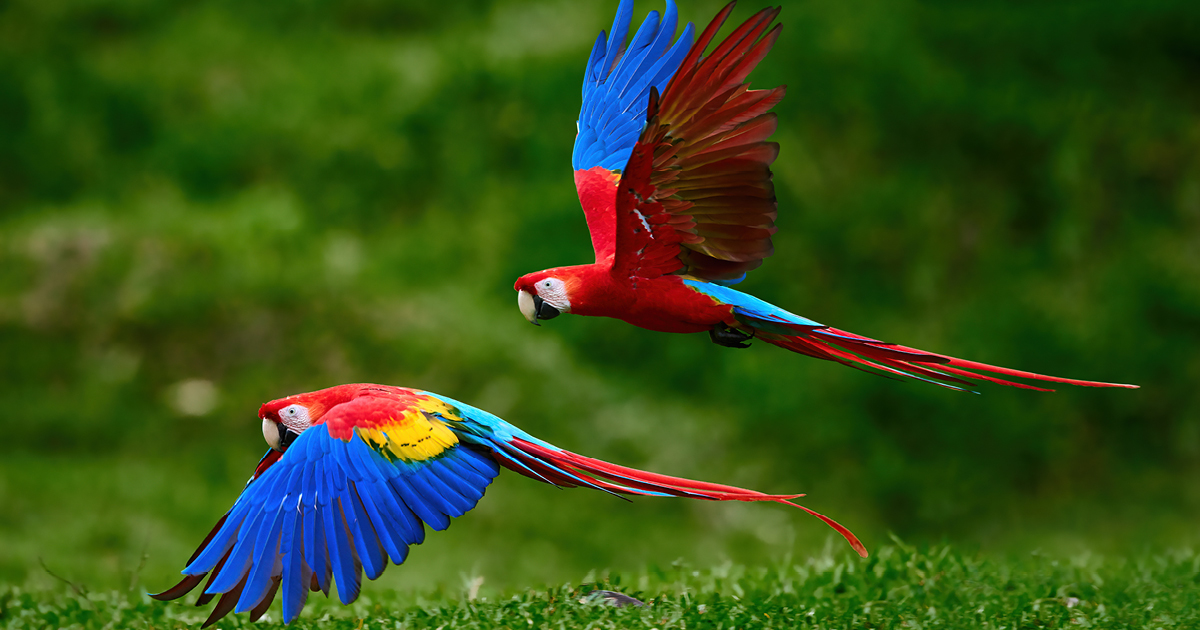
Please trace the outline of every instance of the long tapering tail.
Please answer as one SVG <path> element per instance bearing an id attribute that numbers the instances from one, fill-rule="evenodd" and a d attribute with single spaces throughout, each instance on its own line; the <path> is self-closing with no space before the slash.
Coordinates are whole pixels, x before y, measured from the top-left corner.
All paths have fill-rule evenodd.
<path id="1" fill-rule="evenodd" d="M 1020 388 L 1041 391 L 1053 390 L 990 375 L 981 372 L 1036 381 L 1096 387 L 1139 388 L 1135 385 L 1081 380 L 1050 376 L 965 360 L 882 341 L 830 327 L 790 312 L 750 295 L 725 286 L 693 278 L 684 278 L 684 284 L 731 307 L 733 316 L 740 325 L 754 330 L 756 337 L 768 343 L 816 358 L 833 361 L 852 367 L 886 375 L 926 381 L 952 389 L 967 390 L 981 381 Z"/>
<path id="2" fill-rule="evenodd" d="M 516 437 L 499 445 L 497 460 L 506 467 L 526 476 L 559 486 L 567 487 L 584 486 L 618 495 L 671 496 L 716 501 L 762 501 L 780 503 L 800 509 L 820 519 L 843 536 L 854 550 L 862 557 L 867 557 L 868 553 L 865 547 L 854 534 L 831 518 L 791 501 L 804 494 L 772 495 L 736 487 L 668 476 L 621 466 L 535 443 Z"/>
<path id="3" fill-rule="evenodd" d="M 817 358 L 834 361 L 853 367 L 886 375 L 922 380 L 953 389 L 964 390 L 969 389 L 981 381 L 1019 388 L 1041 391 L 1055 390 L 1006 379 L 980 372 L 1039 381 L 1093 387 L 1139 388 L 1135 385 L 1092 381 L 1050 376 L 966 360 L 881 341 L 829 327 L 805 327 L 803 332 L 789 335 L 759 330 L 756 337 L 776 346 Z"/>

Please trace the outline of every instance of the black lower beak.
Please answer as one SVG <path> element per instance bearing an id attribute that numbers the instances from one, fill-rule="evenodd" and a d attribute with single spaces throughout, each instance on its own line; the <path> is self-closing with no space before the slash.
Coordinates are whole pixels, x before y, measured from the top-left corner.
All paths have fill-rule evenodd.
<path id="1" fill-rule="evenodd" d="M 536 318 L 540 320 L 549 320 L 556 317 L 561 313 L 557 309 L 547 303 L 541 298 L 535 295 L 533 299 L 536 314 Z"/>
<path id="2" fill-rule="evenodd" d="M 278 424 L 280 451 L 283 452 L 292 444 L 299 435 L 299 434 L 289 429 L 281 423 Z"/>

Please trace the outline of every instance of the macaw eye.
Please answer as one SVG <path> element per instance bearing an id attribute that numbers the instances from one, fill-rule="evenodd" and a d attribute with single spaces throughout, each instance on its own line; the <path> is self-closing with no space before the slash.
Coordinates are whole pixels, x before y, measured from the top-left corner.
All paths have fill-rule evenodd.
<path id="1" fill-rule="evenodd" d="M 552 282 L 549 280 L 547 280 L 543 282 L 543 286 L 547 288 L 549 288 L 552 286 Z"/>

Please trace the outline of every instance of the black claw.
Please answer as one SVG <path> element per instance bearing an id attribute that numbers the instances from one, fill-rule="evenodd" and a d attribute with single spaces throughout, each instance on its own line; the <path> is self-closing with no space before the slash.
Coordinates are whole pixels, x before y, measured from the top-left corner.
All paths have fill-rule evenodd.
<path id="1" fill-rule="evenodd" d="M 753 329 L 748 333 L 730 327 L 722 322 L 713 327 L 709 332 L 712 342 L 722 346 L 736 348 L 749 348 L 751 344 L 747 342 L 754 337 L 754 333 Z"/>

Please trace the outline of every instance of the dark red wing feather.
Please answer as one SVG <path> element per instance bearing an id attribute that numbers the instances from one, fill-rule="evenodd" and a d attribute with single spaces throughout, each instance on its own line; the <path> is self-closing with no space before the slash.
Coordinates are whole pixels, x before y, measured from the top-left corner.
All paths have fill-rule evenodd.
<path id="1" fill-rule="evenodd" d="M 616 202 L 616 250 L 613 268 L 635 277 L 652 278 L 671 273 L 685 273 L 709 280 L 737 279 L 773 253 L 771 238 L 775 231 L 776 204 L 769 166 L 778 155 L 778 145 L 767 141 L 776 129 L 776 116 L 767 112 L 783 98 L 784 88 L 750 90 L 744 80 L 769 51 L 779 35 L 779 26 L 771 27 L 779 9 L 761 10 L 736 29 L 707 56 L 703 54 L 730 13 L 732 4 L 715 17 L 695 43 L 661 97 L 652 90 L 646 124 L 619 183 Z"/>

